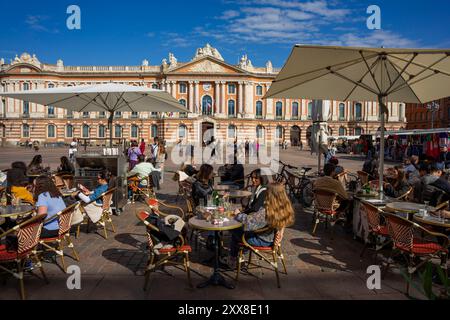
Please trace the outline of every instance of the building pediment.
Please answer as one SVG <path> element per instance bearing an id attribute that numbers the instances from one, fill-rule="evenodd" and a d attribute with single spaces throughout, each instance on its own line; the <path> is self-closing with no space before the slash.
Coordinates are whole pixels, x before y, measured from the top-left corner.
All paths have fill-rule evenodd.
<path id="1" fill-rule="evenodd" d="M 11 73 L 16 73 L 14 74 L 21 73 L 37 73 L 41 72 L 41 69 L 33 65 L 25 63 L 19 63 L 21 64 L 17 64 L 13 65 L 4 72 Z"/>
<path id="2" fill-rule="evenodd" d="M 175 73 L 190 74 L 188 73 L 197 74 L 201 73 L 210 74 L 245 74 L 245 71 L 241 69 L 214 58 L 210 57 L 205 57 L 191 62 L 187 64 L 178 67 L 168 71 L 172 74 Z"/>

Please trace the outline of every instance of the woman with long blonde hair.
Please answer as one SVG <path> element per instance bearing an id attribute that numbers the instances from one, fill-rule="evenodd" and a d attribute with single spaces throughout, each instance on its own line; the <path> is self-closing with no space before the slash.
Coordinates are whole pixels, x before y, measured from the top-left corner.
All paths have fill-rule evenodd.
<path id="1" fill-rule="evenodd" d="M 265 200 L 264 207 L 258 211 L 250 214 L 240 213 L 234 218 L 243 224 L 243 228 L 232 232 L 232 237 L 230 247 L 230 252 L 229 263 L 230 267 L 235 267 L 240 243 L 244 232 L 250 232 L 262 229 L 268 227 L 269 231 L 248 237 L 247 241 L 250 245 L 258 247 L 267 247 L 273 245 L 275 232 L 277 230 L 281 231 L 283 229 L 291 226 L 295 223 L 294 209 L 283 185 L 278 183 L 272 183 L 268 185 Z"/>

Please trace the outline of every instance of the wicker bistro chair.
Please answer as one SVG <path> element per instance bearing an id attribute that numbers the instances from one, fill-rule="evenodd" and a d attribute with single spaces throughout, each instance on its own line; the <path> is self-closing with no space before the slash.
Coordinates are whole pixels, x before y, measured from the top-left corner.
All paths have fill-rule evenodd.
<path id="1" fill-rule="evenodd" d="M 149 255 L 149 259 L 146 267 L 145 274 L 144 291 L 147 290 L 151 272 L 155 271 L 160 267 L 167 265 L 182 265 L 186 273 L 187 273 L 188 283 L 191 288 L 193 287 L 190 272 L 190 264 L 189 255 L 192 251 L 191 246 L 187 244 L 184 236 L 180 235 L 178 245 L 174 247 L 166 249 L 156 249 L 154 244 L 155 242 L 155 238 L 161 232 L 158 228 L 145 220 L 151 215 L 146 212 L 136 213 L 138 219 L 145 224 L 147 231 L 147 235 Z M 183 262 L 177 261 L 181 257 Z"/>
<path id="2" fill-rule="evenodd" d="M 414 189 L 412 188 L 414 187 L 410 187 L 408 191 L 404 194 L 397 198 L 396 199 L 396 200 L 401 201 L 405 201 L 409 200 L 410 197 Z"/>
<path id="3" fill-rule="evenodd" d="M 129 179 L 130 183 L 129 182 L 129 187 L 132 191 L 132 200 L 131 198 L 132 203 L 135 203 L 136 199 L 143 197 L 144 199 L 149 198 L 155 197 L 156 194 L 155 194 L 152 177 L 150 176 L 149 176 L 139 180 L 139 179 L 135 178 Z M 141 186 L 141 185 L 145 185 L 146 186 Z"/>
<path id="4" fill-rule="evenodd" d="M 245 263 L 244 250 L 249 250 L 249 258 L 247 264 L 247 269 L 248 271 L 252 269 L 252 258 L 253 254 L 261 260 L 266 262 L 272 267 L 275 272 L 277 280 L 277 284 L 278 288 L 281 288 L 280 282 L 278 260 L 280 260 L 283 266 L 284 274 L 287 275 L 287 271 L 284 257 L 281 246 L 284 234 L 285 229 L 275 231 L 274 242 L 272 246 L 266 247 L 255 247 L 250 245 L 247 241 L 247 237 L 251 234 L 253 235 L 267 232 L 271 230 L 270 228 L 266 228 L 252 232 L 245 233 L 242 238 L 242 243 L 240 244 L 240 248 L 237 268 L 236 277 L 236 281 L 238 281 L 242 266 Z M 257 268 L 261 266 L 253 265 Z"/>
<path id="5" fill-rule="evenodd" d="M 432 232 L 413 222 L 406 219 L 390 213 L 383 213 L 386 216 L 389 233 L 392 238 L 394 247 L 383 274 L 385 275 L 388 270 L 394 256 L 401 255 L 405 258 L 408 268 L 408 276 L 411 281 L 413 274 L 429 261 L 435 258 L 440 259 L 443 270 L 445 270 L 445 276 L 448 277 L 447 265 L 449 240 L 446 235 L 439 233 Z M 406 292 L 409 296 L 410 281 L 407 281 L 407 287 Z M 434 237 L 435 241 L 430 240 Z"/>
<path id="6" fill-rule="evenodd" d="M 367 173 L 363 171 L 357 171 L 357 174 L 361 182 L 361 185 L 366 185 L 369 181 L 370 175 Z"/>
<path id="7" fill-rule="evenodd" d="M 325 190 L 315 189 L 314 192 L 314 202 L 315 206 L 314 213 L 314 221 L 315 225 L 312 234 L 314 235 L 316 234 L 317 228 L 320 222 L 325 222 L 325 228 L 327 228 L 329 221 L 332 228 L 332 237 L 334 227 L 337 222 L 342 219 L 338 218 L 339 213 L 337 210 L 340 205 L 337 194 L 333 192 Z"/>
<path id="8" fill-rule="evenodd" d="M 164 208 L 168 210 L 170 209 L 176 211 L 178 216 L 182 218 L 184 221 L 185 217 L 185 213 L 183 209 L 179 207 L 166 204 L 164 201 L 159 200 L 155 198 L 150 199 L 152 198 L 146 200 L 147 205 L 157 214 L 163 216 L 168 216 L 169 214 L 162 211 L 161 212 L 161 208 Z M 172 214 L 174 213 L 169 213 Z"/>
<path id="9" fill-rule="evenodd" d="M 116 234 L 116 231 L 111 217 L 112 215 L 112 210 L 111 208 L 112 198 L 117 189 L 118 188 L 113 188 L 102 194 L 99 198 L 92 201 L 86 204 L 82 204 L 80 208 L 84 211 L 85 216 L 85 220 L 84 222 L 87 226 L 87 233 L 89 230 L 90 220 L 84 208 L 91 204 L 95 204 L 97 200 L 102 200 L 102 214 L 100 219 L 97 224 L 102 226 L 104 230 L 104 238 L 108 240 L 107 227 L 107 223 L 111 224 L 112 232 Z M 76 238 L 78 239 L 82 222 L 77 228 L 77 234 Z"/>
<path id="10" fill-rule="evenodd" d="M 50 251 L 56 253 L 56 255 L 60 257 L 63 271 L 65 272 L 67 271 L 64 258 L 64 240 L 66 243 L 68 248 L 71 248 L 76 261 L 80 261 L 78 254 L 75 248 L 70 235 L 71 227 L 71 222 L 75 211 L 79 209 L 81 203 L 76 203 L 71 206 L 67 208 L 53 217 L 45 221 L 44 224 L 53 220 L 58 219 L 59 227 L 58 236 L 53 238 L 44 238 L 40 240 L 44 252 Z"/>
<path id="11" fill-rule="evenodd" d="M 380 209 L 376 207 L 366 203 L 362 203 L 361 208 L 362 212 L 366 214 L 369 227 L 369 242 L 366 242 L 360 256 L 363 257 L 369 245 L 374 244 L 375 246 L 375 261 L 377 258 L 379 250 L 380 251 L 385 247 L 393 241 L 390 238 L 388 228 L 384 220 L 385 220 Z"/>
<path id="12" fill-rule="evenodd" d="M 21 299 L 25 300 L 24 273 L 24 266 L 26 261 L 30 258 L 34 260 L 35 266 L 39 267 L 40 271 L 45 282 L 48 283 L 42 264 L 36 250 L 39 243 L 39 239 L 46 215 L 38 215 L 16 226 L 0 235 L 0 239 L 3 239 L 15 233 L 17 236 L 17 249 L 8 250 L 5 245 L 0 245 L 0 269 L 12 275 L 19 280 Z M 15 263 L 17 268 L 11 268 Z"/>

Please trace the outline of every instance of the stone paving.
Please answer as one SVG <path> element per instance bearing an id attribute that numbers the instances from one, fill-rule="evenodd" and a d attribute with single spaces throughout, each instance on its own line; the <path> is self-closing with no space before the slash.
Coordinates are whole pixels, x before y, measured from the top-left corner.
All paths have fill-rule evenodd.
<path id="1" fill-rule="evenodd" d="M 274 272 L 262 269 L 253 271 L 252 275 L 243 273 L 234 291 L 219 287 L 209 287 L 205 289 L 189 289 L 186 275 L 183 271 L 170 267 L 152 274 L 148 292 L 143 291 L 143 272 L 147 259 L 145 230 L 135 217 L 135 213 L 146 208 L 143 204 L 128 205 L 123 215 L 113 217 L 117 230 L 116 234 L 109 233 L 110 237 L 106 241 L 100 233 L 92 232 L 88 234 L 82 231 L 79 239 L 74 241 L 81 259 L 79 263 L 67 256 L 66 261 L 67 265 L 78 265 L 82 271 L 81 290 L 68 290 L 66 285 L 67 277 L 54 263 L 46 262 L 44 266 L 50 283 L 46 284 L 40 279 L 30 274 L 26 276 L 25 283 L 28 299 L 93 299 L 106 300 L 123 299 L 138 300 L 142 299 L 157 300 L 179 299 L 208 300 L 276 299 L 287 300 L 312 299 L 362 299 L 366 300 L 391 299 L 407 299 L 403 293 L 405 289 L 405 283 L 398 270 L 393 269 L 383 281 L 381 290 L 368 290 L 366 284 L 367 278 L 366 269 L 374 261 L 369 253 L 362 260 L 359 256 L 363 245 L 337 225 L 334 240 L 330 240 L 330 231 L 320 227 L 315 237 L 311 235 L 312 225 L 311 213 L 296 204 L 296 224 L 287 230 L 283 244 L 284 252 L 286 256 L 288 275 L 281 275 L 281 289 L 277 288 Z M 195 285 L 207 279 L 212 272 L 212 268 L 203 262 L 212 254 L 200 245 L 199 250 L 193 252 L 191 256 L 192 281 Z M 308 153 L 295 150 L 289 150 L 282 153 L 282 159 L 288 163 L 306 165 L 314 165 L 317 160 Z M 18 149 L 0 149 L 0 167 L 7 167 L 12 160 L 18 158 L 28 161 L 35 153 Z M 176 202 L 176 184 L 166 175 L 166 182 L 159 194 L 160 198 L 184 207 L 182 199 Z M 0 286 L 0 299 L 19 299 L 17 279 L 8 278 L 5 284 Z M 49 163 L 54 167 L 59 156 L 63 155 L 65 150 L 42 151 L 45 156 L 44 163 Z M 354 171 L 362 167 L 361 159 L 345 158 L 341 160 L 345 168 Z M 234 272 L 225 272 L 231 282 Z M 413 291 L 413 295 L 420 298 L 420 294 Z M 176 167 L 169 163 L 168 169 Z"/>

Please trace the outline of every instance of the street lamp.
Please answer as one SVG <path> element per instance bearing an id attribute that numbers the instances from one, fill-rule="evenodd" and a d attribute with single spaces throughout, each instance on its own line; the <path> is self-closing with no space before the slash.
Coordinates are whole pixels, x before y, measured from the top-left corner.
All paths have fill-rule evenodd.
<path id="1" fill-rule="evenodd" d="M 439 112 L 440 107 L 439 103 L 438 103 L 435 101 L 432 102 L 426 105 L 426 109 L 430 111 L 431 111 L 432 115 L 432 129 L 434 129 L 434 124 L 435 114 L 438 110 Z"/>

